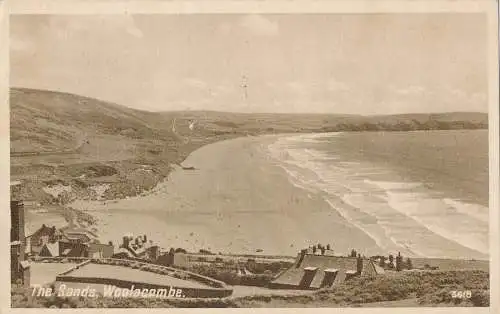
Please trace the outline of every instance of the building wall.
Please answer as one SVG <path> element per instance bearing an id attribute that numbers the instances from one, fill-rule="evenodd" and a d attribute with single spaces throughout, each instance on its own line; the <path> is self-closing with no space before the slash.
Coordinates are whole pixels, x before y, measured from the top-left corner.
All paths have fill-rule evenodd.
<path id="1" fill-rule="evenodd" d="M 173 255 L 167 253 L 159 256 L 157 260 L 158 264 L 166 266 L 171 266 L 173 263 Z"/>
<path id="2" fill-rule="evenodd" d="M 114 249 L 113 245 L 97 243 L 91 243 L 87 245 L 89 246 L 88 250 L 88 255 L 89 257 L 100 258 L 108 258 L 112 257 L 114 253 Z"/>
<path id="3" fill-rule="evenodd" d="M 60 275 L 56 277 L 57 282 L 61 283 L 66 282 L 86 283 L 91 284 L 114 285 L 118 287 L 130 289 L 133 284 L 134 289 L 165 289 L 169 290 L 170 289 L 181 290 L 185 298 L 218 298 L 227 297 L 232 294 L 233 290 L 229 288 L 199 288 L 181 287 L 161 285 L 138 282 L 122 279 L 95 277 L 80 277 L 68 275 L 61 276 Z"/>
<path id="4" fill-rule="evenodd" d="M 183 253 L 173 253 L 175 254 L 165 253 L 167 254 L 160 255 L 157 260 L 158 264 L 166 266 L 187 267 L 189 263 L 189 260 L 187 255 Z"/>
<path id="5" fill-rule="evenodd" d="M 185 253 L 175 253 L 174 256 L 173 261 L 173 265 L 179 267 L 187 267 L 188 265 L 188 259 Z"/>

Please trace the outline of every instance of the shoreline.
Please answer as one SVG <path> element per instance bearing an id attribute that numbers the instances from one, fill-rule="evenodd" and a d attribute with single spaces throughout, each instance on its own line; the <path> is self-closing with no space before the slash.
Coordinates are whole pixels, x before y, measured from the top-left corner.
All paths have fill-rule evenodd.
<path id="1" fill-rule="evenodd" d="M 301 216 L 304 202 L 311 204 L 309 208 L 318 208 L 318 213 L 325 213 L 329 216 L 335 217 L 334 221 L 337 231 L 344 230 L 353 237 L 353 241 L 360 244 L 373 241 L 354 227 L 343 221 L 336 221 L 342 219 L 324 200 L 317 196 L 312 197 L 310 193 L 290 184 L 284 170 L 280 166 L 270 163 L 271 158 L 262 152 L 262 147 L 274 142 L 278 138 L 286 136 L 306 134 L 287 133 L 258 136 L 241 137 L 217 142 L 203 146 L 192 152 L 183 162 L 183 166 L 195 166 L 196 170 L 183 170 L 177 166 L 170 174 L 168 178 L 159 184 L 146 195 L 138 196 L 124 199 L 101 201 L 77 201 L 70 204 L 75 209 L 92 215 L 99 220 L 98 227 L 100 233 L 112 223 L 109 218 L 110 215 L 127 215 L 129 219 L 142 219 L 147 221 L 151 224 L 156 224 L 159 216 L 168 216 L 186 226 L 185 222 L 190 222 L 204 230 L 205 234 L 215 232 L 207 232 L 206 228 L 200 225 L 201 221 L 197 219 L 183 219 L 179 210 L 163 211 L 165 207 L 157 203 L 165 199 L 174 200 L 181 203 L 180 207 L 185 209 L 190 206 L 183 200 L 176 200 L 175 196 L 179 187 L 175 185 L 182 177 L 187 178 L 201 169 L 204 169 L 202 155 L 210 155 L 213 163 L 217 164 L 218 157 L 225 154 L 216 151 L 219 147 L 230 153 L 239 149 L 228 148 L 237 142 L 238 148 L 243 148 L 242 158 L 253 158 L 247 155 L 253 155 L 255 159 L 261 159 L 266 165 L 258 166 L 264 175 L 268 176 L 267 170 L 272 171 L 272 177 L 283 184 L 272 183 L 272 186 L 283 186 L 285 201 L 271 210 L 255 210 L 256 215 L 262 214 L 273 218 L 279 225 L 280 216 L 286 213 L 285 205 L 293 208 L 292 215 Z M 287 245 L 277 245 L 292 248 L 284 251 L 268 251 L 262 254 L 295 256 L 298 250 L 321 241 L 325 242 L 332 238 L 314 229 L 312 240 L 306 242 L 300 241 L 290 241 L 282 236 L 278 241 Z M 292 219 L 288 222 L 292 229 L 300 230 L 304 229 L 313 230 L 315 223 L 324 225 L 324 218 L 320 216 L 306 223 L 310 227 L 302 228 L 297 226 L 297 222 L 302 219 Z M 254 249 L 248 248 L 242 250 L 230 249 L 232 241 L 224 245 L 219 245 L 218 248 L 225 247 L 224 254 L 255 254 L 259 246 L 255 245 Z M 240 224 L 232 223 L 232 217 L 231 208 L 226 208 L 216 215 L 229 217 L 227 221 L 235 233 L 244 224 L 246 219 L 242 219 Z M 253 187 L 258 186 L 258 183 L 245 185 L 249 183 L 240 182 L 241 187 L 238 192 L 247 193 L 252 193 Z M 196 216 L 203 216 L 210 215 L 210 210 L 199 210 L 193 213 L 193 206 L 184 213 Z M 168 237 L 173 243 L 177 243 L 182 248 L 180 239 L 193 237 L 192 231 L 184 236 L 172 236 Z M 196 252 L 200 249 L 213 249 L 209 241 L 198 241 L 198 249 L 191 250 Z M 273 195 L 269 195 L 264 208 L 273 207 Z M 178 230 L 180 234 L 184 233 L 174 224 L 170 225 L 167 223 L 164 227 Z M 218 219 L 209 219 L 212 226 L 225 227 L 216 221 Z M 247 216 L 253 213 L 244 211 L 233 215 Z M 203 187 L 198 184 L 198 192 L 202 194 L 207 193 Z M 346 254 L 353 247 L 344 247 L 341 252 Z M 148 204 L 150 209 L 139 209 L 142 204 Z M 220 235 L 215 235 L 219 242 L 223 242 Z M 181 187 L 182 192 L 187 192 L 188 187 Z M 252 150 L 255 146 L 260 148 L 258 152 Z M 220 182 L 230 188 L 229 182 Z M 125 223 L 127 219 L 123 218 L 118 221 Z M 115 234 L 113 241 L 120 240 Z M 170 198 L 165 192 L 170 190 Z M 110 237 L 103 237 L 108 241 Z M 229 177 L 234 174 L 228 173 Z M 273 241 L 277 239 L 273 236 Z M 325 134 L 316 134 L 320 136 Z M 217 253 L 218 249 L 213 252 Z M 300 232 L 308 232 L 303 230 Z M 237 241 L 242 239 L 235 239 Z"/>
<path id="2" fill-rule="evenodd" d="M 80 210 L 97 218 L 100 222 L 98 228 L 102 229 L 112 225 L 128 224 L 128 220 L 142 221 L 141 225 L 147 225 L 152 230 L 171 229 L 163 233 L 163 246 L 178 246 L 196 252 L 200 249 L 218 250 L 224 248 L 224 254 L 247 254 L 256 255 L 257 245 L 253 249 L 243 240 L 253 233 L 247 231 L 241 233 L 240 226 L 247 222 L 243 216 L 255 219 L 247 213 L 234 213 L 232 208 L 224 207 L 224 196 L 215 206 L 206 193 L 225 194 L 218 189 L 214 189 L 214 184 L 221 184 L 221 189 L 226 189 L 230 200 L 239 208 L 258 205 L 262 201 L 262 207 L 270 210 L 264 212 L 257 208 L 250 211 L 261 218 L 271 217 L 278 224 L 282 224 L 283 219 L 289 231 L 296 234 L 289 237 L 275 234 L 269 237 L 290 249 L 283 251 L 269 251 L 273 246 L 268 246 L 263 254 L 295 256 L 299 248 L 318 243 L 327 243 L 333 239 L 347 235 L 353 239 L 348 247 L 334 242 L 335 249 L 345 255 L 351 248 L 364 247 L 363 254 L 375 255 L 388 250 L 381 250 L 366 233 L 362 230 L 348 222 L 341 216 L 335 206 L 330 206 L 324 198 L 293 184 L 283 167 L 274 160 L 265 149 L 279 138 L 306 135 L 322 137 L 326 134 L 287 133 L 258 136 L 250 136 L 220 141 L 196 149 L 181 163 L 173 169 L 169 176 L 147 194 L 125 199 L 101 201 L 83 201 L 72 203 Z M 221 241 L 216 229 L 227 229 L 227 226 L 211 218 L 214 212 L 232 227 L 227 231 L 236 236 L 235 241 L 240 241 L 240 249 L 232 243 Z M 283 195 L 274 199 L 275 195 L 266 195 L 272 200 L 259 200 L 259 195 L 268 193 L 258 189 L 260 184 L 266 184 L 267 189 L 276 189 L 276 196 Z M 241 159 L 247 159 L 248 164 L 243 162 L 234 167 L 234 161 L 226 155 Z M 421 258 L 447 258 L 458 259 L 454 256 L 438 255 L 428 256 L 422 255 Z M 248 203 L 241 202 L 230 195 L 241 193 Z M 225 182 L 234 175 L 238 189 L 234 190 L 233 184 Z M 239 169 L 245 166 L 255 167 L 254 171 L 246 173 Z M 148 237 L 155 240 L 162 237 L 162 232 L 156 232 L 156 236 Z M 309 218 L 304 218 L 304 207 L 313 209 L 306 214 Z M 207 239 L 214 237 L 218 241 L 200 241 L 203 237 Z M 482 259 L 475 256 L 457 258 L 460 259 Z M 118 233 L 114 232 L 113 241 L 119 241 Z M 304 228 L 296 223 L 306 220 Z M 193 167 L 195 170 L 183 170 L 182 167 Z M 287 219 L 286 215 L 293 216 L 292 223 Z M 247 195 L 254 189 L 258 190 L 251 196 Z M 236 228 L 234 220 L 241 222 Z M 134 229 L 142 235 L 144 230 Z M 309 238 L 310 242 L 303 242 L 304 238 Z M 237 238 L 238 233 L 242 234 L 242 239 Z M 254 172 L 258 172 L 262 176 L 255 176 Z M 190 233 L 182 229 L 193 229 Z M 335 231 L 325 232 L 333 227 Z M 291 206 L 284 211 L 283 206 Z M 247 179 L 237 179 L 242 176 Z M 266 231 L 270 235 L 274 232 Z M 108 231 L 107 236 L 113 233 Z"/>

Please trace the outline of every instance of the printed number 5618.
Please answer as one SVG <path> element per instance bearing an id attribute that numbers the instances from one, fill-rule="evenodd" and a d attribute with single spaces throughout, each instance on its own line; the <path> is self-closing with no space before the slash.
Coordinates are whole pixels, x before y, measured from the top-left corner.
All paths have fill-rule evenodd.
<path id="1" fill-rule="evenodd" d="M 467 299 L 471 298 L 472 294 L 473 293 L 469 290 L 465 290 L 461 291 L 451 291 L 451 297 L 454 298 L 463 299 Z"/>

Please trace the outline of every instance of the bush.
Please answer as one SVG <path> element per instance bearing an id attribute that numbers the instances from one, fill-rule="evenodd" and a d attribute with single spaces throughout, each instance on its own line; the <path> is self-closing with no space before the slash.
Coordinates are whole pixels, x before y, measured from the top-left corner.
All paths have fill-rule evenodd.
<path id="1" fill-rule="evenodd" d="M 267 287 L 269 283 L 273 280 L 274 276 L 271 274 L 255 274 L 253 275 L 245 275 L 241 276 L 240 280 L 240 284 L 242 285 L 253 286 L 263 287 Z"/>
<path id="2" fill-rule="evenodd" d="M 387 276 L 367 277 L 359 277 L 351 279 L 336 287 L 321 290 L 314 294 L 323 300 L 327 299 L 336 303 L 345 303 L 349 304 L 358 303 L 365 303 L 385 301 L 393 301 L 406 299 L 415 294 L 420 305 L 437 305 L 441 304 L 462 306 L 466 305 L 481 306 L 489 306 L 489 277 L 488 273 L 480 271 L 448 271 L 446 272 L 404 272 L 392 277 Z M 469 290 L 473 291 L 471 300 L 464 299 L 452 298 L 451 293 L 454 290 L 460 291 Z"/>
<path id="3" fill-rule="evenodd" d="M 470 301 L 471 302 L 473 306 L 480 307 L 489 307 L 490 305 L 490 295 L 489 290 L 485 291 L 477 290 L 472 290 L 472 295 Z"/>

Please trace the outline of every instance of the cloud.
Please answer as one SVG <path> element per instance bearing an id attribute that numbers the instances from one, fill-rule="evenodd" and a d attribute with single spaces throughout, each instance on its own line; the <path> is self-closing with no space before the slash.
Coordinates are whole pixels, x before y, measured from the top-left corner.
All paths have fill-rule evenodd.
<path id="1" fill-rule="evenodd" d="M 310 90 L 310 88 L 305 84 L 300 82 L 294 81 L 293 82 L 289 82 L 286 84 L 289 89 L 290 90 L 294 93 L 301 96 L 305 96 L 309 94 Z"/>
<path id="2" fill-rule="evenodd" d="M 109 34 L 109 33 L 113 34 L 121 32 L 124 32 L 133 37 L 138 38 L 143 38 L 143 32 L 138 28 L 132 15 L 116 15 L 110 16 L 106 15 L 100 16 L 77 16 L 73 17 L 70 15 L 62 19 L 60 18 L 53 18 L 50 22 L 50 28 L 53 29 L 58 37 L 66 39 L 76 33 L 91 32 L 97 31 L 103 33 Z"/>
<path id="3" fill-rule="evenodd" d="M 230 23 L 227 23 L 226 22 L 219 24 L 217 27 L 217 31 L 222 34 L 226 35 L 230 33 L 232 29 L 232 27 Z"/>
<path id="4" fill-rule="evenodd" d="M 346 91 L 350 90 L 350 88 L 346 83 L 339 81 L 335 79 L 329 79 L 326 83 L 327 87 L 326 85 L 327 90 L 332 91 L 338 92 L 339 91 Z"/>
<path id="5" fill-rule="evenodd" d="M 11 36 L 10 41 L 10 49 L 13 51 L 17 52 L 21 52 L 32 51 L 34 47 L 33 48 L 33 44 L 31 41 L 19 39 L 20 38 L 15 38 Z"/>
<path id="6" fill-rule="evenodd" d="M 420 86 L 413 85 L 403 88 L 395 89 L 395 91 L 397 94 L 406 95 L 410 95 L 421 94 L 425 92 L 426 91 L 424 87 Z"/>
<path id="7" fill-rule="evenodd" d="M 233 90 L 229 85 L 225 84 L 221 84 L 214 87 L 209 89 L 210 96 L 214 97 L 226 95 L 234 91 Z"/>
<path id="8" fill-rule="evenodd" d="M 206 89 L 208 86 L 206 82 L 196 78 L 187 78 L 183 80 L 184 83 L 189 86 L 192 87 L 199 89 Z"/>
<path id="9" fill-rule="evenodd" d="M 472 111 L 478 108 L 487 108 L 488 104 L 488 98 L 486 94 L 481 92 L 473 93 L 468 93 L 463 91 L 459 89 L 450 89 L 445 97 L 450 104 L 453 104 L 458 106 L 462 106 L 462 109 Z"/>
<path id="10" fill-rule="evenodd" d="M 264 36 L 274 36 L 278 35 L 279 31 L 279 27 L 277 23 L 273 22 L 266 18 L 261 15 L 251 14 L 253 15 L 247 15 L 243 17 L 240 21 L 241 26 L 254 34 Z"/>

